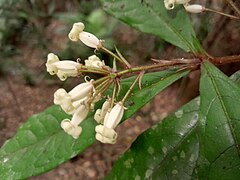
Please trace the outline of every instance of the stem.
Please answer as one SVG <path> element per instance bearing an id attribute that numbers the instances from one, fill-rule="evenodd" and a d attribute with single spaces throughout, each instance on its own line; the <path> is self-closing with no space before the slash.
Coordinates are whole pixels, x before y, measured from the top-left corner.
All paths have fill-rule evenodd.
<path id="1" fill-rule="evenodd" d="M 112 56 L 116 58 L 117 60 L 125 65 L 129 68 L 132 66 L 124 59 L 122 59 L 112 52 L 106 48 L 102 46 L 101 49 Z"/>
<path id="2" fill-rule="evenodd" d="M 232 0 L 226 0 L 227 2 L 232 8 L 239 17 L 240 15 L 240 11 L 237 7 Z"/>
<path id="3" fill-rule="evenodd" d="M 172 67 L 176 65 L 180 65 L 193 64 L 200 64 L 201 62 L 196 59 L 176 59 L 178 60 L 174 60 L 164 61 L 161 63 L 151 65 L 136 67 L 124 70 L 117 73 L 117 76 L 121 76 L 129 73 L 140 71 L 144 71 L 148 70 L 157 69 L 164 67 L 165 68 Z"/>
<path id="4" fill-rule="evenodd" d="M 210 60 L 210 61 L 216 65 L 221 65 L 230 63 L 235 62 L 239 62 L 240 60 L 240 55 L 235 55 L 233 56 L 219 57 L 214 58 Z"/>
<path id="5" fill-rule="evenodd" d="M 99 68 L 85 66 L 81 66 L 81 68 L 79 68 L 79 72 L 85 72 L 89 73 L 104 74 L 105 75 L 111 73 L 109 71 Z"/>
<path id="6" fill-rule="evenodd" d="M 233 19 L 240 20 L 240 18 L 236 16 L 230 15 L 219 11 L 207 8 L 206 8 L 203 10 L 216 13 L 221 15 L 226 16 Z"/>
<path id="7" fill-rule="evenodd" d="M 142 73 L 139 73 L 139 74 L 135 80 L 132 84 L 127 92 L 123 98 L 121 102 L 124 104 L 125 100 L 127 99 L 133 88 L 139 79 L 142 75 Z"/>
<path id="8" fill-rule="evenodd" d="M 107 76 L 104 76 L 106 77 L 103 77 L 99 79 L 94 81 L 93 84 L 94 85 L 101 83 L 111 77 Z"/>
<path id="9" fill-rule="evenodd" d="M 114 82 L 114 87 L 111 99 L 111 102 L 110 109 L 113 107 L 116 95 L 117 89 L 117 85 L 115 80 Z"/>

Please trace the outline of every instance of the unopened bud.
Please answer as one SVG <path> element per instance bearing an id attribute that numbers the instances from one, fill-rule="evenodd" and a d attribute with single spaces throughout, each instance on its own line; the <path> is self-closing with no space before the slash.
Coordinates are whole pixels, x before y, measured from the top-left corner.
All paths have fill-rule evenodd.
<path id="1" fill-rule="evenodd" d="M 111 110 L 109 114 L 108 113 L 105 115 L 104 122 L 104 126 L 108 128 L 115 128 L 120 122 L 123 116 L 124 112 L 124 107 L 122 103 L 120 102 L 116 104 Z"/>
<path id="2" fill-rule="evenodd" d="M 185 10 L 190 13 L 202 13 L 205 9 L 206 8 L 202 6 L 197 4 L 192 4 L 194 5 L 184 5 Z"/>
<path id="3" fill-rule="evenodd" d="M 101 41 L 94 35 L 88 32 L 83 31 L 83 33 L 82 31 L 79 35 L 79 38 L 86 46 L 97 49 L 100 47 L 101 47 Z"/>

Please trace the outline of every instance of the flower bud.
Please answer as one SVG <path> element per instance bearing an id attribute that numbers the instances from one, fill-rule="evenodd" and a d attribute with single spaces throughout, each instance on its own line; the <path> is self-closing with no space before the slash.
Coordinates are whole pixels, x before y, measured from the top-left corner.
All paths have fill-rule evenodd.
<path id="1" fill-rule="evenodd" d="M 88 105 L 84 104 L 81 104 L 76 110 L 73 115 L 72 118 L 71 122 L 74 126 L 78 126 L 87 116 L 89 112 L 89 108 Z"/>
<path id="2" fill-rule="evenodd" d="M 178 4 L 186 4 L 192 0 L 175 0 L 175 3 Z"/>
<path id="3" fill-rule="evenodd" d="M 97 49 L 100 47 L 101 47 L 101 41 L 94 35 L 88 32 L 83 31 L 83 33 L 82 31 L 79 35 L 79 38 L 86 46 Z"/>
<path id="4" fill-rule="evenodd" d="M 94 120 L 98 123 L 102 123 L 103 119 L 101 116 L 102 109 L 101 111 L 101 109 L 97 109 L 94 115 Z"/>
<path id="5" fill-rule="evenodd" d="M 72 100 L 74 101 L 79 100 L 92 94 L 94 89 L 94 87 L 92 83 L 92 81 L 88 82 L 82 83 L 73 88 L 69 93 L 69 96 L 70 94 Z"/>
<path id="6" fill-rule="evenodd" d="M 187 12 L 194 13 L 200 13 L 204 11 L 206 9 L 202 6 L 197 4 L 192 4 L 194 5 L 185 5 L 184 7 Z"/>
<path id="7" fill-rule="evenodd" d="M 105 101 L 102 106 L 102 109 L 97 109 L 95 113 L 94 118 L 98 123 L 102 123 L 104 119 L 104 118 L 106 115 L 109 109 L 111 104 L 111 100 L 109 99 Z"/>
<path id="8" fill-rule="evenodd" d="M 104 125 L 105 127 L 114 129 L 120 122 L 123 116 L 124 112 L 124 107 L 122 103 L 120 102 L 116 104 L 112 109 L 109 114 L 110 115 L 106 114 L 104 120 Z"/>
<path id="9" fill-rule="evenodd" d="M 95 55 L 93 55 L 89 57 L 87 58 L 89 59 L 85 60 L 85 66 L 90 67 L 100 68 L 104 66 L 105 66 L 105 65 L 104 61 L 102 61 Z"/>

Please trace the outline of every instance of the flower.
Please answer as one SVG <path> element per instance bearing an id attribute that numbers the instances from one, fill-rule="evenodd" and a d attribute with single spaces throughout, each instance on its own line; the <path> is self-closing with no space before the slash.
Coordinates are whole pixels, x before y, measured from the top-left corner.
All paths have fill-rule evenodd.
<path id="1" fill-rule="evenodd" d="M 48 72 L 52 75 L 56 74 L 58 70 L 57 69 L 55 65 L 56 62 L 59 62 L 59 60 L 58 56 L 54 55 L 56 54 L 51 53 L 49 53 L 47 59 L 47 63 L 45 64 L 47 68 L 47 72 Z"/>
<path id="2" fill-rule="evenodd" d="M 106 115 L 110 107 L 111 103 L 111 99 L 109 99 L 105 101 L 102 106 L 102 109 L 97 109 L 95 113 L 94 118 L 95 119 L 97 123 L 102 123 L 104 119 L 104 118 Z"/>
<path id="3" fill-rule="evenodd" d="M 67 93 L 64 89 L 61 88 L 57 90 L 54 94 L 54 104 L 60 105 L 63 110 L 68 114 L 74 114 L 77 108 L 83 104 L 87 104 L 88 101 L 92 96 L 94 89 L 94 87 L 91 80 L 90 82 L 88 82 L 82 83 L 77 86 Z"/>
<path id="4" fill-rule="evenodd" d="M 96 132 L 96 139 L 103 143 L 115 144 L 117 138 L 117 134 L 114 129 L 117 126 L 121 120 L 123 116 L 124 112 L 124 106 L 123 106 L 122 102 L 118 102 L 111 110 L 111 111 L 106 113 L 104 119 L 103 125 L 100 125 L 96 126 L 95 130 Z"/>
<path id="5" fill-rule="evenodd" d="M 87 60 L 85 60 L 85 66 L 89 67 L 102 68 L 104 65 L 105 67 L 105 65 L 104 61 L 102 61 L 95 55 L 91 55 L 93 56 L 89 56 Z"/>
<path id="6" fill-rule="evenodd" d="M 169 10 L 174 9 L 176 3 L 177 4 L 184 4 L 184 5 L 191 1 L 192 0 L 164 0 L 164 2 L 165 8 Z"/>
<path id="7" fill-rule="evenodd" d="M 101 47 L 102 45 L 100 40 L 94 35 L 88 32 L 83 31 L 83 33 L 82 31 L 79 35 L 79 38 L 86 46 L 97 49 Z"/>
<path id="8" fill-rule="evenodd" d="M 52 75 L 57 74 L 58 78 L 63 81 L 67 79 L 67 77 L 76 77 L 78 74 L 78 70 L 81 66 L 82 65 L 78 63 L 73 61 L 67 60 L 59 61 L 59 57 L 52 53 L 49 53 L 48 55 L 47 64 L 46 62 L 47 72 L 48 72 Z"/>
<path id="9" fill-rule="evenodd" d="M 194 5 L 184 5 L 184 7 L 187 12 L 194 13 L 200 13 L 204 11 L 206 9 L 202 6 L 197 4 L 192 4 Z"/>
<path id="10" fill-rule="evenodd" d="M 77 41 L 79 40 L 83 42 L 86 46 L 97 49 L 101 47 L 102 45 L 101 41 L 94 35 L 88 32 L 83 31 L 85 27 L 83 23 L 81 22 L 77 22 L 79 23 L 74 23 L 72 28 L 69 34 L 68 35 L 69 39 L 73 41 Z"/>
<path id="11" fill-rule="evenodd" d="M 108 116 L 106 113 L 104 120 L 104 126 L 109 128 L 113 128 L 114 129 L 120 122 L 123 116 L 124 112 L 124 107 L 122 103 L 123 102 L 118 102 L 111 110 Z"/>
<path id="12" fill-rule="evenodd" d="M 176 0 L 164 0 L 164 2 L 165 8 L 169 10 L 174 9 L 175 1 Z"/>
<path id="13" fill-rule="evenodd" d="M 89 106 L 85 105 L 86 104 L 81 104 L 74 113 L 72 117 L 71 122 L 69 119 L 65 119 L 61 122 L 61 126 L 66 133 L 70 135 L 74 138 L 77 139 L 81 133 L 82 132 L 82 128 L 78 126 L 87 116 L 89 112 Z"/>
<path id="14" fill-rule="evenodd" d="M 73 41 L 78 41 L 79 39 L 79 35 L 83 30 L 85 27 L 83 23 L 81 22 L 77 22 L 79 23 L 74 23 L 72 28 L 69 34 L 68 35 L 69 39 Z"/>
<path id="15" fill-rule="evenodd" d="M 68 134 L 72 136 L 73 138 L 77 139 L 80 135 L 82 131 L 82 128 L 77 126 L 72 125 L 71 121 L 69 119 L 65 119 L 61 122 L 61 126 L 64 131 Z"/>
<path id="16" fill-rule="evenodd" d="M 111 144 L 115 144 L 116 143 L 117 135 L 117 134 L 114 129 L 110 128 L 108 128 L 102 125 L 98 125 L 98 127 L 97 125 L 95 129 L 96 133 L 96 136 L 95 136 L 97 140 L 103 143 Z"/>

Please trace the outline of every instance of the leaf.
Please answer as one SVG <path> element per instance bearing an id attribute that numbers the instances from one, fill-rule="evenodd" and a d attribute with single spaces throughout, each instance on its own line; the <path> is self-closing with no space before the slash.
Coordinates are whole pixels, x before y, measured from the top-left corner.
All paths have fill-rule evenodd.
<path id="1" fill-rule="evenodd" d="M 163 1 L 155 0 L 130 0 L 100 0 L 103 2 L 103 6 L 106 11 L 117 18 L 131 26 L 143 32 L 155 35 L 172 44 L 179 47 L 188 52 L 198 53 L 203 51 L 197 39 L 194 31 L 188 16 L 181 6 L 177 6 L 174 10 L 168 11 L 165 7 Z"/>
<path id="2" fill-rule="evenodd" d="M 0 171 L 1 179 L 22 179 L 45 172 L 70 159 L 86 149 L 88 147 L 95 142 L 95 131 L 94 131 L 96 124 L 93 118 L 93 113 L 91 113 L 85 121 L 81 124 L 83 131 L 77 141 L 63 131 L 60 126 L 60 122 L 64 119 L 70 117 L 63 113 L 58 106 L 52 106 L 45 111 L 28 119 L 28 121 L 21 126 L 15 136 L 6 142 L 0 150 Z M 133 92 L 134 95 L 129 100 L 136 100 L 135 105 L 129 106 L 124 116 L 125 119 L 131 116 L 152 98 L 156 94 L 160 92 L 169 85 L 188 73 L 189 72 L 180 72 L 176 73 L 176 70 L 167 70 L 162 72 L 150 73 L 145 75 L 142 80 L 143 84 L 143 88 L 140 92 L 136 87 Z M 133 81 L 133 77 L 122 80 L 122 87 L 121 96 L 123 96 L 130 86 Z M 144 92 L 149 95 L 136 101 L 137 96 Z"/>
<path id="3" fill-rule="evenodd" d="M 201 85 L 201 102 L 199 97 L 187 104 L 165 119 L 140 135 L 132 145 L 129 150 L 122 155 L 115 163 L 112 170 L 106 179 L 133 179 L 137 180 L 144 179 L 227 179 L 239 179 L 240 175 L 239 173 L 240 161 L 238 151 L 239 143 L 235 143 L 240 135 L 238 118 L 239 114 L 240 98 L 238 97 L 240 92 L 240 71 L 234 74 L 231 79 L 227 77 L 215 67 L 208 62 L 205 62 L 202 68 Z M 234 126 L 232 133 L 225 117 L 221 111 L 223 111 L 223 105 L 226 107 L 230 120 Z M 201 112 L 200 123 L 198 118 L 199 112 L 199 106 L 201 107 L 200 112 Z M 218 103 L 222 99 L 223 104 L 215 103 L 213 99 Z M 237 138 L 235 141 L 232 134 Z"/>
<path id="4" fill-rule="evenodd" d="M 200 159 L 201 165 L 199 169 L 199 176 L 205 179 L 215 179 L 221 177 L 221 179 L 238 179 L 240 176 L 240 113 L 240 88 L 236 84 L 229 80 L 230 79 L 209 62 L 205 62 L 201 67 L 202 74 L 200 84 L 200 92 L 201 102 L 199 127 L 200 131 L 199 138 L 200 136 L 201 147 L 200 151 L 202 159 Z"/>
<path id="5" fill-rule="evenodd" d="M 149 129 L 139 136 L 135 142 L 133 143 L 131 147 L 115 164 L 112 171 L 106 179 L 134 179 L 138 180 L 143 179 L 177 179 L 177 177 L 181 177 L 181 179 L 190 179 L 192 173 L 196 164 L 198 156 L 198 149 L 199 145 L 197 136 L 195 132 L 195 128 L 198 120 L 198 114 L 199 98 L 192 101 L 158 124 Z"/>

